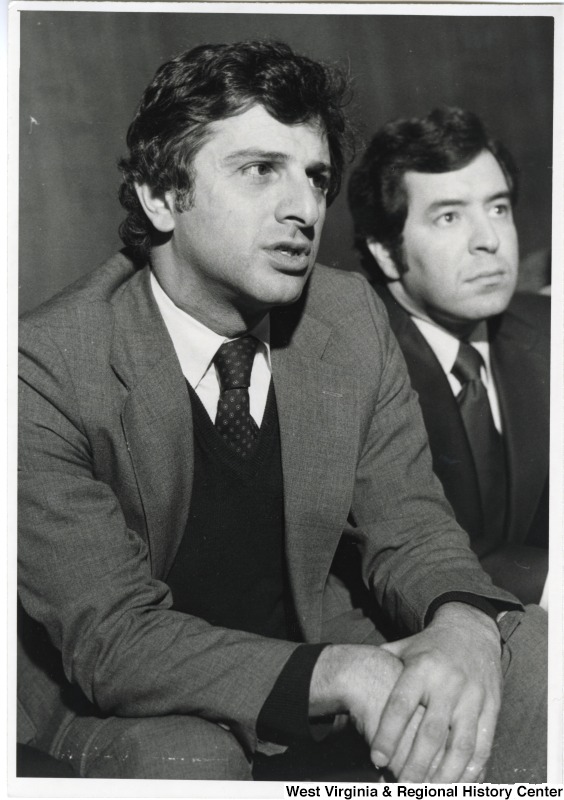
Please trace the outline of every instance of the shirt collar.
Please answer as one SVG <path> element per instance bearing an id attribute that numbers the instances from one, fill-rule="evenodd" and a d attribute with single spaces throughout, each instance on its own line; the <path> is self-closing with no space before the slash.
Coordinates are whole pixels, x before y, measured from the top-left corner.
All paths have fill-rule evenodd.
<path id="1" fill-rule="evenodd" d="M 432 349 L 446 374 L 450 374 L 457 357 L 459 346 L 459 339 L 446 330 L 418 317 L 412 316 L 412 319 Z M 482 321 L 477 325 L 468 341 L 478 350 L 484 361 L 487 375 L 490 375 L 490 357 L 486 323 Z"/>
<path id="2" fill-rule="evenodd" d="M 209 368 L 218 349 L 228 338 L 218 334 L 175 305 L 160 285 L 152 271 L 150 279 L 154 297 L 171 338 L 184 375 L 192 387 L 196 389 Z M 270 369 L 270 320 L 268 314 L 248 333 L 256 337 L 262 345 Z"/>

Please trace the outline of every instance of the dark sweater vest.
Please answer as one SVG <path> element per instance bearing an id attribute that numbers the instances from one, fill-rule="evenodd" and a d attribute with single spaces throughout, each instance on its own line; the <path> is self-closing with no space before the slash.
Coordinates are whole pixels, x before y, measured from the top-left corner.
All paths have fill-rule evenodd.
<path id="1" fill-rule="evenodd" d="M 264 417 L 254 449 L 248 460 L 241 459 L 221 438 L 192 387 L 188 386 L 193 418 L 194 440 L 194 479 L 187 527 L 167 580 L 173 595 L 173 609 L 202 618 L 211 624 L 277 638 L 298 639 L 289 591 L 284 550 L 284 507 L 279 425 L 274 390 L 271 382 Z"/>

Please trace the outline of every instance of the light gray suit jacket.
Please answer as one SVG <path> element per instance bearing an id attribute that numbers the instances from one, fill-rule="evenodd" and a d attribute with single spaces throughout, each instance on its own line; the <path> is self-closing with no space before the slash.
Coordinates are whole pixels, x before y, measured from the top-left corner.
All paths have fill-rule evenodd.
<path id="1" fill-rule="evenodd" d="M 191 411 L 184 378 L 170 339 L 150 291 L 148 268 L 138 268 L 122 253 L 24 319 L 21 326 L 19 576 L 23 620 L 33 619 L 46 634 L 44 647 L 33 649 L 22 628 L 19 689 L 25 725 L 23 737 L 33 741 L 55 736 L 82 698 L 103 714 L 126 716 L 192 714 L 227 724 L 252 749 L 258 713 L 296 644 L 213 626 L 200 619 L 171 610 L 171 595 L 164 581 L 187 525 L 193 469 Z M 421 630 L 429 604 L 445 591 L 467 591 L 498 599 L 514 599 L 493 587 L 470 550 L 431 471 L 431 460 L 417 401 L 408 381 L 406 368 L 379 301 L 362 277 L 317 266 L 300 303 L 272 312 L 272 369 L 279 414 L 285 499 L 286 552 L 291 590 L 304 641 L 378 641 L 378 621 L 390 620 L 398 635 Z M 380 608 L 374 621 L 366 618 L 331 574 L 332 561 L 342 535 L 352 541 L 360 554 L 363 579 Z"/>

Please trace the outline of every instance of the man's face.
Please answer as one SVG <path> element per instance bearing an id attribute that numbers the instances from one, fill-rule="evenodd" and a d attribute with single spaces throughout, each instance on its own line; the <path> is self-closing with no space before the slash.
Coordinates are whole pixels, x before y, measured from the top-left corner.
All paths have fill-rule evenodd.
<path id="1" fill-rule="evenodd" d="M 326 137 L 315 124 L 286 125 L 275 120 L 262 106 L 256 105 L 242 114 L 210 124 L 209 137 L 195 157 L 193 164 L 194 187 L 193 202 L 188 210 L 174 213 L 174 233 L 171 241 L 174 269 L 184 287 L 183 305 L 209 324 L 224 311 L 229 314 L 234 308 L 244 316 L 260 314 L 274 306 L 291 303 L 300 296 L 315 261 L 326 210 L 326 195 L 330 174 L 330 157 Z"/>
<path id="2" fill-rule="evenodd" d="M 488 151 L 483 151 L 468 166 L 455 171 L 437 174 L 406 172 L 405 178 L 408 200 L 408 214 L 403 233 L 403 252 L 407 270 L 401 277 L 401 284 L 391 284 L 397 297 L 413 313 L 453 331 L 462 330 L 470 324 L 502 312 L 508 304 L 515 289 L 518 264 L 518 243 L 506 179 L 495 157 Z"/>

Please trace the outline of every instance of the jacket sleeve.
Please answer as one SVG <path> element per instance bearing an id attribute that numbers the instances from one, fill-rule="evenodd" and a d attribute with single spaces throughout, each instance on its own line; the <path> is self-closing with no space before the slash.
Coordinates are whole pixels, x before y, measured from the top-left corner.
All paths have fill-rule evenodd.
<path id="1" fill-rule="evenodd" d="M 26 613 L 42 624 L 61 655 L 66 678 L 80 689 L 102 712 L 122 716 L 193 714 L 227 725 L 253 749 L 257 716 L 284 666 L 298 645 L 213 626 L 197 618 L 171 610 L 171 597 L 167 586 L 151 574 L 147 545 L 139 532 L 128 527 L 118 498 L 107 482 L 99 479 L 92 453 L 92 441 L 81 415 L 81 407 L 63 348 L 50 338 L 45 330 L 24 324 L 21 333 L 19 444 L 19 593 Z"/>

